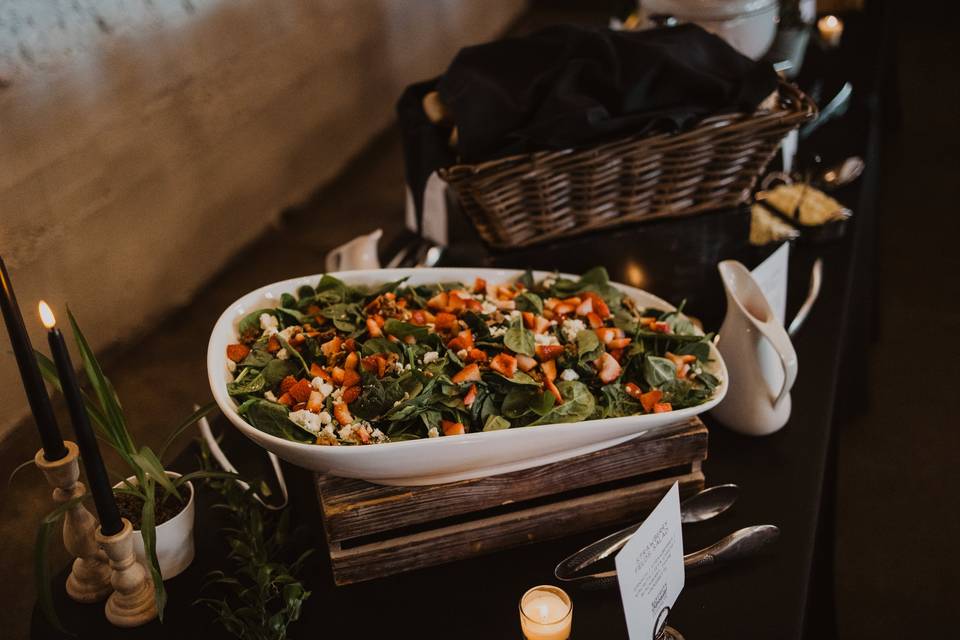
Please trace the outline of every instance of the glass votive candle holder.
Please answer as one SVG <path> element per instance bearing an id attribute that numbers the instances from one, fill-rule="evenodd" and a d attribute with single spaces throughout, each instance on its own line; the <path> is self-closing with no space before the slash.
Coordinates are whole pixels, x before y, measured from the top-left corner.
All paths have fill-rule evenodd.
<path id="1" fill-rule="evenodd" d="M 568 594 L 560 588 L 549 585 L 540 585 L 530 589 L 521 598 L 519 607 L 521 626 L 524 637 L 528 640 L 566 640 L 570 636 L 572 624 L 572 603 Z"/>

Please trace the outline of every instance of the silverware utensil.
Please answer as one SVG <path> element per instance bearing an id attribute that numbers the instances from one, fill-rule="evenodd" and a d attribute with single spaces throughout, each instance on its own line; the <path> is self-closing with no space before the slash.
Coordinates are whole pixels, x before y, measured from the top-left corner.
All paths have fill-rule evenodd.
<path id="1" fill-rule="evenodd" d="M 636 523 L 609 535 L 581 549 L 559 563 L 555 569 L 555 574 L 558 579 L 570 579 L 586 567 L 610 556 L 623 547 L 642 523 Z M 681 524 L 688 524 L 705 521 L 717 516 L 731 507 L 738 497 L 739 489 L 736 484 L 725 484 L 706 488 L 681 502 Z"/>
<path id="2" fill-rule="evenodd" d="M 743 559 L 755 556 L 775 542 L 779 537 L 780 529 L 773 525 L 757 525 L 738 530 L 707 547 L 684 556 L 684 567 L 687 575 L 693 575 Z M 617 585 L 617 570 L 603 572 L 569 578 L 557 576 L 562 581 L 579 585 L 589 589 L 602 589 Z"/>

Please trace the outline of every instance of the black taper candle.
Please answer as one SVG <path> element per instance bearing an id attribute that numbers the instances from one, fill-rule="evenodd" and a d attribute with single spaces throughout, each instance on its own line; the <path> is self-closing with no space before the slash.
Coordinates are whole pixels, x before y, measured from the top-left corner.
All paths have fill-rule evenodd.
<path id="1" fill-rule="evenodd" d="M 49 318 L 44 317 L 44 323 L 49 330 L 48 339 L 52 355 L 57 368 L 61 385 L 69 410 L 77 443 L 84 466 L 89 487 L 99 517 L 101 530 L 104 535 L 109 536 L 120 532 L 123 527 L 119 511 L 86 409 L 73 366 L 62 333 L 54 325 L 52 313 Z"/>
<path id="2" fill-rule="evenodd" d="M 39 431 L 45 458 L 49 461 L 61 460 L 67 454 L 41 374 L 35 358 L 35 354 L 22 318 L 8 273 L 1 257 L 0 259 L 0 306 L 29 404 Z"/>

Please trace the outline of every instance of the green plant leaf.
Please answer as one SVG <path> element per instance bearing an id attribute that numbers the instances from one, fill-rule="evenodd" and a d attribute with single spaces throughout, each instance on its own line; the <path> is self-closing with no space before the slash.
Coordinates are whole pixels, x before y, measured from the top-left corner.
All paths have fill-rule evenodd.
<path id="1" fill-rule="evenodd" d="M 600 356 L 602 349 L 598 336 L 593 330 L 586 329 L 578 332 L 576 338 L 578 353 L 578 358 L 581 362 L 593 360 Z"/>
<path id="2" fill-rule="evenodd" d="M 383 330 L 388 334 L 396 337 L 402 339 L 408 336 L 412 336 L 418 341 L 426 338 L 429 334 L 429 329 L 426 327 L 412 324 L 391 318 L 386 320 Z"/>
<path id="3" fill-rule="evenodd" d="M 490 415 L 485 422 L 483 428 L 483 432 L 498 430 L 509 429 L 511 424 L 506 418 L 496 415 Z"/>
<path id="4" fill-rule="evenodd" d="M 543 312 L 543 300 L 536 294 L 529 291 L 525 291 L 516 296 L 515 300 L 516 308 L 521 311 L 531 312 L 540 316 Z"/>
<path id="5" fill-rule="evenodd" d="M 162 460 L 173 441 L 183 432 L 201 419 L 208 415 L 217 408 L 216 403 L 211 402 L 204 405 L 195 411 L 177 426 L 167 437 L 161 446 L 158 455 Z"/>
<path id="6" fill-rule="evenodd" d="M 534 357 L 536 343 L 533 333 L 524 327 L 520 318 L 514 318 L 504 336 L 504 345 L 509 349 L 516 353 Z"/>
<path id="7" fill-rule="evenodd" d="M 8 487 L 12 484 L 14 477 L 23 469 L 31 466 L 35 463 L 34 459 L 30 459 L 15 467 L 8 477 Z"/>
<path id="8" fill-rule="evenodd" d="M 271 388 L 275 386 L 284 379 L 287 375 L 294 375 L 298 369 L 296 361 L 274 359 L 265 366 L 261 373 L 265 382 L 266 387 Z"/>
<path id="9" fill-rule="evenodd" d="M 277 335 L 278 340 L 289 356 L 295 358 L 295 361 L 298 361 L 302 367 L 305 374 L 309 371 L 309 367 L 301 354 L 290 345 L 288 341 L 279 335 Z"/>
<path id="10" fill-rule="evenodd" d="M 155 486 L 149 478 L 144 485 L 145 498 L 141 514 L 141 534 L 143 539 L 145 552 L 148 562 L 148 566 L 153 582 L 158 618 L 162 623 L 166 599 L 165 589 L 160 571 L 156 548 L 155 501 Z"/>
<path id="11" fill-rule="evenodd" d="M 140 469 L 146 472 L 155 482 L 159 484 L 168 492 L 180 499 L 181 497 L 176 487 L 171 479 L 167 474 L 160 461 L 153 451 L 148 446 L 144 445 L 139 452 L 131 456 L 134 461 Z"/>
<path id="12" fill-rule="evenodd" d="M 676 375 L 676 366 L 669 359 L 652 355 L 647 355 L 644 360 L 643 374 L 645 382 L 652 388 L 658 388 L 664 384 L 675 379 Z"/>

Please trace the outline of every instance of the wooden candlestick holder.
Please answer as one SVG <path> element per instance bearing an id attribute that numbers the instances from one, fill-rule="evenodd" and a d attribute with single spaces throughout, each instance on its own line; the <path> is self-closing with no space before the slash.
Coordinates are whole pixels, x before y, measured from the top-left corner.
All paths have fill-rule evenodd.
<path id="1" fill-rule="evenodd" d="M 106 617 L 113 625 L 121 627 L 135 627 L 145 624 L 158 616 L 153 585 L 147 571 L 134 555 L 132 534 L 133 528 L 128 519 L 122 518 L 123 528 L 116 534 L 108 536 L 104 535 L 98 526 L 96 533 L 96 539 L 109 558 L 112 570 L 111 581 L 114 591 L 109 597 L 105 606 Z"/>
<path id="2" fill-rule="evenodd" d="M 98 546 L 95 539 L 97 520 L 87 509 L 82 502 L 79 501 L 64 514 L 63 537 L 65 549 L 75 558 L 66 583 L 66 591 L 70 598 L 80 603 L 90 603 L 102 600 L 113 590 L 110 581 L 110 569 L 107 556 Z M 53 487 L 53 500 L 59 504 L 84 495 L 86 491 L 84 484 L 79 481 L 78 446 L 70 441 L 63 441 L 68 453 L 62 458 L 53 462 L 46 460 L 42 449 L 35 454 L 35 464 L 45 475 L 49 484 Z"/>

